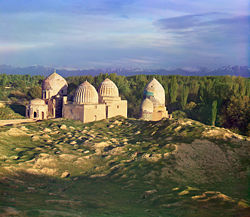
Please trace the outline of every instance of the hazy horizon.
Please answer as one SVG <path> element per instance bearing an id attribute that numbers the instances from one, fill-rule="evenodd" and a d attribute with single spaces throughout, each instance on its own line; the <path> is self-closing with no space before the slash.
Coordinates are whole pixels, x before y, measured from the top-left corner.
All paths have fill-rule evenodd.
<path id="1" fill-rule="evenodd" d="M 103 68 L 122 67 L 126 68 L 135 67 L 158 69 L 162 68 L 205 67 L 214 68 L 229 65 L 239 65 L 248 66 L 250 61 L 248 52 L 250 31 L 249 24 L 249 6 L 247 0 L 232 1 L 234 0 L 225 0 L 203 2 L 196 0 L 191 1 L 155 0 L 126 0 L 122 1 L 116 0 L 87 0 L 83 2 L 78 0 L 60 1 L 39 0 L 35 1 L 27 0 L 10 0 L 0 2 L 0 56 L 0 64 L 4 64 L 23 67 L 34 65 L 40 65 L 60 68 Z"/>

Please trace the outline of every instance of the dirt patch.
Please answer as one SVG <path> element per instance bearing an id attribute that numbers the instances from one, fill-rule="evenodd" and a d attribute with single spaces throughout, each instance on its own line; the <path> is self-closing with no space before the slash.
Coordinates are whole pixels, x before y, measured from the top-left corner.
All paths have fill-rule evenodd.
<path id="1" fill-rule="evenodd" d="M 57 166 L 57 159 L 53 157 L 47 156 L 43 157 L 41 157 L 36 160 L 34 165 L 33 168 L 38 169 L 44 168 L 45 167 L 56 168 Z"/>
<path id="2" fill-rule="evenodd" d="M 231 139 L 235 139 L 244 140 L 244 137 L 242 136 L 225 129 L 219 128 L 215 128 L 217 129 L 211 129 L 205 130 L 202 134 L 203 137 L 210 138 L 225 139 L 223 140 Z"/>
<path id="3" fill-rule="evenodd" d="M 18 128 L 13 128 L 9 129 L 9 130 L 5 132 L 1 132 L 0 135 L 1 136 L 7 136 L 5 135 L 10 136 L 16 136 L 14 137 L 20 136 L 24 136 L 28 134 L 25 132 L 25 131 Z"/>
<path id="4" fill-rule="evenodd" d="M 201 140 L 197 139 L 190 144 L 183 143 L 178 145 L 178 149 L 173 154 L 174 158 L 173 165 L 162 168 L 162 178 L 170 176 L 177 180 L 183 180 L 184 178 L 195 183 L 206 183 L 216 181 L 221 181 L 223 178 L 223 173 L 225 176 L 227 172 L 232 172 L 232 168 L 237 168 L 238 164 L 236 156 L 234 156 L 235 153 L 228 151 L 224 150 L 218 145 L 211 142 L 207 140 Z M 236 159 L 233 163 L 232 159 Z M 213 180 L 210 179 L 213 177 Z"/>
<path id="5" fill-rule="evenodd" d="M 78 157 L 76 155 L 66 154 L 62 154 L 58 156 L 60 157 L 59 158 L 64 161 L 72 161 L 76 159 Z"/>

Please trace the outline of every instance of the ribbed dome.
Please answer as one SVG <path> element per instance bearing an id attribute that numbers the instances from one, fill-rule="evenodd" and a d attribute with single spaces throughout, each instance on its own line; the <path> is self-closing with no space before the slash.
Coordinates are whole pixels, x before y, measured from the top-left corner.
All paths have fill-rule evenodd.
<path id="1" fill-rule="evenodd" d="M 141 105 L 141 109 L 143 113 L 145 111 L 149 112 L 153 112 L 153 105 L 152 101 L 147 98 L 145 99 L 144 99 Z"/>
<path id="2" fill-rule="evenodd" d="M 30 101 L 30 105 L 45 105 L 45 101 L 41 99 L 37 98 L 35 99 L 34 99 Z"/>
<path id="3" fill-rule="evenodd" d="M 76 91 L 74 98 L 74 102 L 77 104 L 98 104 L 98 94 L 94 86 L 92 86 L 87 80 L 80 85 Z"/>
<path id="4" fill-rule="evenodd" d="M 119 97 L 119 92 L 117 87 L 114 82 L 107 78 L 101 83 L 99 90 L 99 95 L 102 96 L 115 97 Z"/>
<path id="5" fill-rule="evenodd" d="M 147 97 L 153 96 L 160 104 L 165 105 L 165 91 L 161 84 L 154 78 L 154 79 L 147 84 L 144 91 L 144 95 Z"/>
<path id="6" fill-rule="evenodd" d="M 51 92 L 50 98 L 51 97 L 57 95 L 59 91 L 66 88 L 66 90 L 68 85 L 65 79 L 61 76 L 55 72 L 54 72 L 45 79 L 42 84 L 42 90 L 50 90 Z"/>

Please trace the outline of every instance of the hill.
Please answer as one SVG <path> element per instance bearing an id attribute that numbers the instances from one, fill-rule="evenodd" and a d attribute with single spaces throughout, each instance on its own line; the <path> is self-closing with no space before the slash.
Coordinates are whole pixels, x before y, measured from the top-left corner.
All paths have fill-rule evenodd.
<path id="1" fill-rule="evenodd" d="M 244 137 L 222 128 L 208 126 L 189 119 L 169 120 L 164 120 L 157 122 L 151 122 L 118 117 L 112 119 L 86 124 L 76 121 L 59 119 L 2 127 L 0 129 L 0 161 L 1 167 L 0 190 L 1 196 L 0 211 L 3 215 L 30 216 L 193 216 L 231 216 L 246 216 L 249 212 L 249 190 L 247 185 L 250 173 L 249 162 L 250 151 L 248 137 Z"/>
<path id="2" fill-rule="evenodd" d="M 218 76 L 229 75 L 236 76 L 249 77 L 250 73 L 250 68 L 247 66 L 241 66 L 235 65 L 233 66 L 230 65 L 212 69 L 204 67 L 190 68 L 186 67 L 182 68 L 164 69 L 155 69 L 133 68 L 111 68 L 89 69 L 85 69 L 63 68 L 57 68 L 56 67 L 57 72 L 64 77 L 89 75 L 96 76 L 101 73 L 105 74 L 106 73 L 110 74 L 113 73 L 124 76 L 131 76 L 140 74 L 151 75 L 149 74 L 166 75 L 172 75 L 195 76 Z M 44 66 L 38 65 L 23 67 L 16 67 L 8 65 L 0 65 L 0 73 L 13 74 L 19 74 L 40 75 L 47 76 L 53 72 L 56 68 L 51 67 Z"/>

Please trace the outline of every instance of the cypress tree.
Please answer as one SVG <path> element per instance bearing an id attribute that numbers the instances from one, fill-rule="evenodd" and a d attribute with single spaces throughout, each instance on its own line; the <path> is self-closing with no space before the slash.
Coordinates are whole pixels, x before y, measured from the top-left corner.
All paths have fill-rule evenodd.
<path id="1" fill-rule="evenodd" d="M 181 96 L 181 105 L 182 109 L 184 109 L 187 103 L 187 101 L 189 93 L 189 87 L 188 86 L 184 86 L 183 89 Z"/>
<path id="2" fill-rule="evenodd" d="M 214 126 L 215 124 L 217 112 L 217 100 L 215 100 L 212 102 L 211 117 L 211 125 Z"/>
<path id="3" fill-rule="evenodd" d="M 172 103 L 176 102 L 177 94 L 178 85 L 177 83 L 176 76 L 173 76 L 171 80 L 169 92 L 170 96 L 170 103 Z"/>

